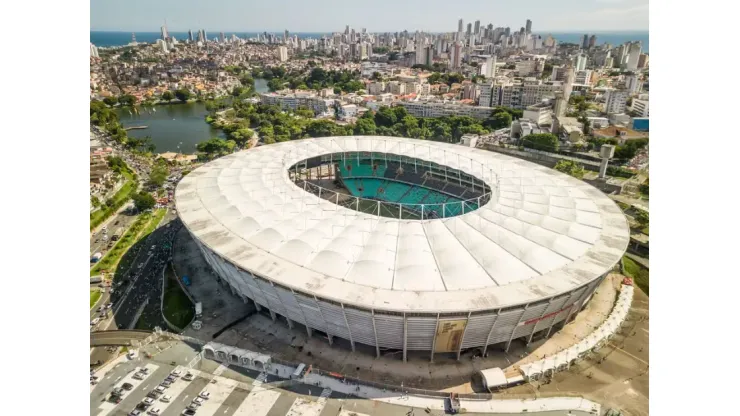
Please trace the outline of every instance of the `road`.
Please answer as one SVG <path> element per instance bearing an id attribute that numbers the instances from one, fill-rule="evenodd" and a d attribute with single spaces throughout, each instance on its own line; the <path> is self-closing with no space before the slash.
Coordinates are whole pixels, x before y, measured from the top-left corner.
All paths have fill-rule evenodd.
<path id="1" fill-rule="evenodd" d="M 145 301 L 149 298 L 149 303 L 145 309 L 154 308 L 159 311 L 162 283 L 163 269 L 169 260 L 170 251 L 166 244 L 171 243 L 173 236 L 179 225 L 176 215 L 172 210 L 168 210 L 157 229 L 144 239 L 136 243 L 123 258 L 113 279 L 114 293 L 110 295 L 110 300 L 113 304 L 112 317 L 98 325 L 98 330 L 117 329 L 126 329 L 135 327 L 135 319 Z M 110 352 L 103 348 L 92 348 L 90 356 L 91 363 L 99 361 L 106 362 L 110 357 Z M 162 317 L 158 312 L 155 316 Z M 164 327 L 163 323 L 159 325 Z"/>
<path id="2" fill-rule="evenodd" d="M 90 234 L 90 254 L 91 256 L 98 251 L 104 255 L 115 243 L 110 240 L 116 230 L 120 228 L 122 229 L 121 234 L 125 233 L 129 226 L 136 220 L 136 216 L 126 213 L 126 208 L 131 204 L 126 204 L 114 215 L 107 221 L 103 225 L 107 225 L 107 229 L 105 233 L 102 229 L 102 225 L 96 230 Z M 102 238 L 106 233 L 108 238 L 107 241 Z"/>
<path id="3" fill-rule="evenodd" d="M 90 344 L 97 346 L 107 346 L 130 345 L 130 340 L 136 340 L 140 341 L 145 339 L 152 333 L 149 331 L 123 330 L 113 330 L 109 331 L 100 331 L 91 333 Z"/>

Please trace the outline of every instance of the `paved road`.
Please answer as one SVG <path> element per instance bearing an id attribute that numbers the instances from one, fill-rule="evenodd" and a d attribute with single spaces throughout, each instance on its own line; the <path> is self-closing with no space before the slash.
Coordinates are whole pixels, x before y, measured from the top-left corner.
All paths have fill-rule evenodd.
<path id="1" fill-rule="evenodd" d="M 140 341 L 145 339 L 152 334 L 147 331 L 123 330 L 113 330 L 111 331 L 106 331 L 92 332 L 91 335 L 90 345 L 103 346 L 109 346 L 130 345 L 130 340 L 136 340 Z"/>

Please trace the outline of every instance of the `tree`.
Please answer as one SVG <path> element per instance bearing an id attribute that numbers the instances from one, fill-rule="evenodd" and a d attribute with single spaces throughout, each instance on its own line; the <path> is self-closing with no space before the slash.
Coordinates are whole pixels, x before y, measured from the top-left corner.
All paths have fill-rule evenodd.
<path id="1" fill-rule="evenodd" d="M 123 106 L 133 106 L 137 103 L 137 99 L 135 96 L 126 94 L 127 95 L 122 95 L 118 98 L 118 102 Z"/>
<path id="2" fill-rule="evenodd" d="M 212 139 L 197 144 L 197 150 L 201 152 L 207 153 L 209 156 L 230 153 L 232 152 L 236 144 L 234 140 L 226 140 L 219 138 L 212 138 Z"/>
<path id="3" fill-rule="evenodd" d="M 101 203 L 98 197 L 94 196 L 91 197 L 91 202 L 92 206 L 96 208 L 100 206 L 101 204 Z"/>
<path id="4" fill-rule="evenodd" d="M 162 99 L 167 101 L 168 103 L 172 101 L 175 97 L 173 93 L 170 91 L 168 90 L 164 92 L 161 97 Z"/>
<path id="5" fill-rule="evenodd" d="M 643 210 L 637 208 L 637 212 L 634 216 L 635 220 L 637 221 L 641 228 L 643 228 L 649 225 L 649 213 Z"/>
<path id="6" fill-rule="evenodd" d="M 375 114 L 375 123 L 377 126 L 392 127 L 397 122 L 397 118 L 396 114 L 391 107 L 384 106 L 379 109 Z"/>
<path id="7" fill-rule="evenodd" d="M 379 71 L 374 71 L 371 78 L 374 81 L 380 81 L 382 80 L 382 76 Z"/>
<path id="8" fill-rule="evenodd" d="M 156 187 L 161 187 L 164 183 L 169 175 L 169 169 L 164 159 L 159 159 L 154 166 L 151 171 L 149 177 L 149 184 Z"/>
<path id="9" fill-rule="evenodd" d="M 156 201 L 150 193 L 142 191 L 133 195 L 132 199 L 137 210 L 140 211 L 145 211 L 153 208 L 156 203 Z"/>
<path id="10" fill-rule="evenodd" d="M 484 121 L 484 126 L 494 130 L 511 127 L 512 120 L 512 116 L 508 112 L 502 111 L 497 112 L 493 112 L 491 117 Z"/>
<path id="11" fill-rule="evenodd" d="M 190 99 L 192 95 L 190 91 L 184 88 L 175 91 L 175 94 L 176 98 L 182 102 L 186 102 Z"/>
<path id="12" fill-rule="evenodd" d="M 372 118 L 361 117 L 355 124 L 354 129 L 354 133 L 357 135 L 375 135 L 377 130 L 376 124 Z"/>
<path id="13" fill-rule="evenodd" d="M 104 97 L 103 101 L 105 104 L 111 107 L 115 106 L 118 102 L 118 98 L 114 96 Z"/>
<path id="14" fill-rule="evenodd" d="M 551 152 L 557 152 L 559 149 L 559 143 L 558 138 L 554 134 L 548 133 L 540 133 L 538 134 L 530 134 L 526 136 L 521 139 L 521 145 L 525 147 L 534 149 L 539 150 Z"/>
<path id="15" fill-rule="evenodd" d="M 232 96 L 237 97 L 238 97 L 249 90 L 248 89 L 243 87 L 234 87 L 231 93 Z"/>
<path id="16" fill-rule="evenodd" d="M 585 171 L 582 165 L 570 160 L 559 160 L 553 169 L 565 173 L 578 179 L 582 179 L 584 175 Z"/>
<path id="17" fill-rule="evenodd" d="M 440 82 L 441 80 L 442 82 L 442 76 L 439 72 L 435 72 L 427 78 L 427 79 L 430 84 L 435 84 Z"/>
<path id="18" fill-rule="evenodd" d="M 245 87 L 254 87 L 254 78 L 248 74 L 244 74 L 240 79 L 240 83 Z"/>

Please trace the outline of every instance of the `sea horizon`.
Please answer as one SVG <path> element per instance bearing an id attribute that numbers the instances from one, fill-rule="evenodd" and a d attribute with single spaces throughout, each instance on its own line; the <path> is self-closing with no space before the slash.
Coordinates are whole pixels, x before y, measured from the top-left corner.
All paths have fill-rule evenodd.
<path id="1" fill-rule="evenodd" d="M 597 45 L 608 43 L 614 46 L 632 41 L 642 41 L 643 52 L 649 53 L 649 30 L 642 31 L 542 31 L 534 33 L 544 37 L 551 35 L 560 43 L 580 43 L 584 34 L 597 36 Z M 132 33 L 135 34 L 137 42 L 155 43 L 161 36 L 160 32 L 146 31 L 90 31 L 90 42 L 99 47 L 109 47 L 124 46 L 130 43 L 132 39 Z M 224 31 L 225 37 L 230 38 L 233 34 L 240 38 L 253 38 L 262 33 L 283 35 L 282 31 L 257 31 L 246 32 Z M 325 35 L 330 35 L 335 32 L 288 32 L 292 35 L 296 35 L 300 38 L 319 38 Z M 188 35 L 188 31 L 171 31 L 169 34 L 179 40 L 186 40 Z M 220 31 L 207 31 L 207 35 L 212 39 L 220 34 Z M 193 31 L 194 36 L 197 36 L 197 31 Z M 392 32 L 379 32 L 383 34 Z"/>

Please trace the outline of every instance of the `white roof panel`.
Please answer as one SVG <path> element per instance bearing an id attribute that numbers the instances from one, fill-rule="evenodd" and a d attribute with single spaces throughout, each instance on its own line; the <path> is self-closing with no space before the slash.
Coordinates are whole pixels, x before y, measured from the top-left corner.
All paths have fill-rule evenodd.
<path id="1" fill-rule="evenodd" d="M 406 312 L 453 312 L 490 309 L 516 305 L 559 294 L 595 280 L 619 260 L 629 241 L 629 231 L 623 214 L 609 198 L 589 185 L 551 169 L 496 153 L 451 144 L 381 136 L 349 136 L 300 140 L 263 146 L 222 157 L 191 172 L 178 183 L 175 199 L 182 222 L 202 244 L 239 267 L 300 292 L 360 307 Z M 486 182 L 492 190 L 491 200 L 481 208 L 453 218 L 413 220 L 380 217 L 340 206 L 303 190 L 290 180 L 287 169 L 302 160 L 330 153 L 354 151 L 381 152 L 414 157 L 461 170 Z"/>

